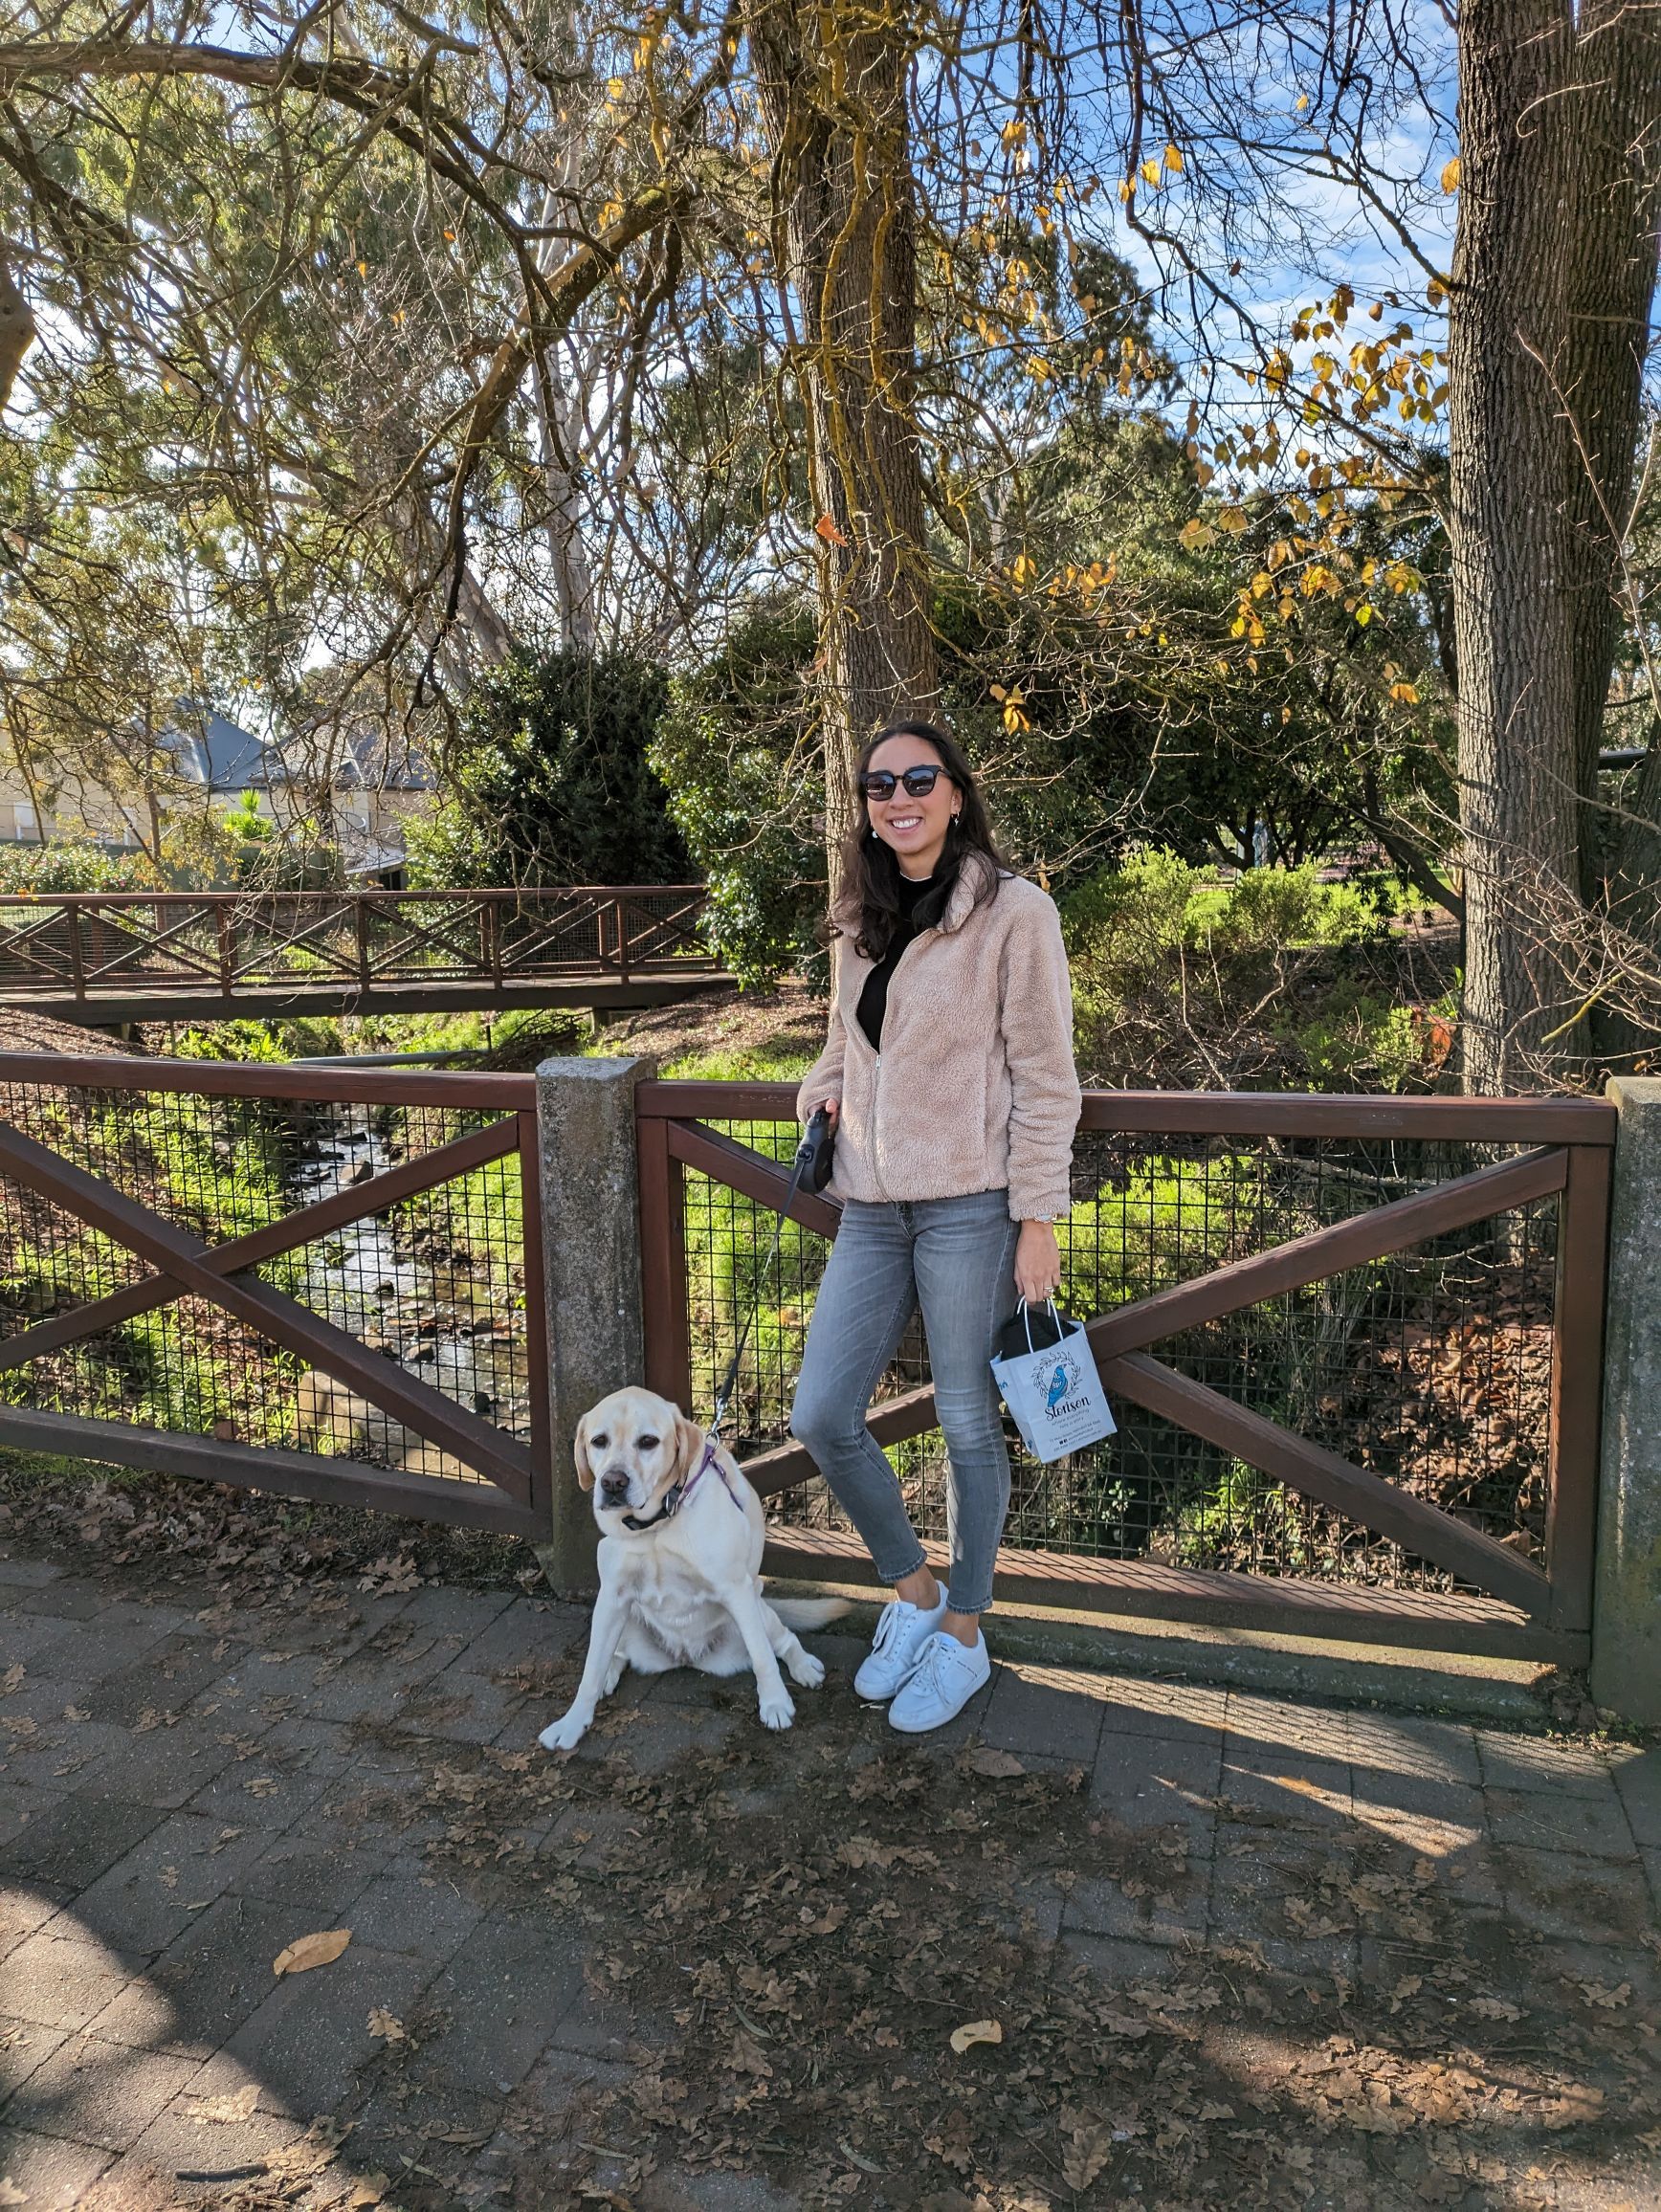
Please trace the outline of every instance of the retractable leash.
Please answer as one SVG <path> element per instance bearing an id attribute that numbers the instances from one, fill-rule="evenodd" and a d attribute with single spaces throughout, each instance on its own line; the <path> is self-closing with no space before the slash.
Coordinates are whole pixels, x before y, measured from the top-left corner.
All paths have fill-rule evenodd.
<path id="1" fill-rule="evenodd" d="M 750 1328 L 760 1305 L 760 1291 L 744 1316 L 733 1355 L 717 1395 L 703 1452 L 694 1471 L 669 1490 L 658 1512 L 646 1521 L 625 1515 L 623 1523 L 637 1534 L 675 1515 L 684 1504 L 707 1470 L 714 1466 L 730 1499 L 742 1511 L 743 1507 L 720 1463 L 720 1429 L 736 1384 Z M 768 1277 L 781 1247 L 784 1224 L 808 1172 L 822 1157 L 829 1126 L 822 1108 L 812 1117 L 795 1154 L 792 1173 L 776 1222 L 768 1252 L 758 1278 L 758 1285 Z M 820 1175 L 817 1183 L 822 1188 L 825 1176 Z"/>
<path id="2" fill-rule="evenodd" d="M 759 1285 L 769 1275 L 780 1250 L 785 1221 L 807 1175 L 820 1156 L 828 1124 L 822 1108 L 810 1119 L 796 1151 L 786 1194 L 777 1217 L 768 1253 L 757 1279 Z M 708 1432 L 712 1438 L 718 1435 L 738 1378 L 747 1338 L 760 1304 L 759 1291 L 744 1317 L 724 1379 L 716 1397 L 713 1418 Z"/>

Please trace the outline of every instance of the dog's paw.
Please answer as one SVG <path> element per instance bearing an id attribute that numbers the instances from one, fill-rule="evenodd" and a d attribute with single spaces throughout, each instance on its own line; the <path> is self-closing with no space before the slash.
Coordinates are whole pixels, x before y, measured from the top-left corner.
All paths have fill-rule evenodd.
<path id="1" fill-rule="evenodd" d="M 587 1732 L 587 1723 L 578 1716 L 568 1713 L 543 1731 L 537 1739 L 543 1747 L 550 1751 L 568 1751 L 575 1747 Z"/>
<path id="2" fill-rule="evenodd" d="M 786 1661 L 786 1667 L 792 1680 L 800 1686 L 808 1688 L 819 1688 L 823 1683 L 826 1671 L 824 1662 L 803 1648 L 799 1653 Z"/>
<path id="3" fill-rule="evenodd" d="M 794 1718 L 794 1705 L 787 1693 L 782 1692 L 777 1699 L 764 1694 L 760 1701 L 759 1712 L 763 1724 L 770 1730 L 779 1731 L 789 1728 Z"/>

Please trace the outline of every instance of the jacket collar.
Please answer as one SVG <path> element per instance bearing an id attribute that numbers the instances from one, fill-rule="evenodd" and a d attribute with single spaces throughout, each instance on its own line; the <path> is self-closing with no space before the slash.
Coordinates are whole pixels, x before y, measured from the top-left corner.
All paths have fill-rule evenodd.
<path id="1" fill-rule="evenodd" d="M 979 890 L 993 874 L 993 864 L 978 850 L 964 853 L 939 926 L 941 932 L 949 935 L 960 928 L 973 908 Z M 857 897 L 846 889 L 830 906 L 830 920 L 837 930 L 852 940 L 858 936 L 862 912 Z"/>

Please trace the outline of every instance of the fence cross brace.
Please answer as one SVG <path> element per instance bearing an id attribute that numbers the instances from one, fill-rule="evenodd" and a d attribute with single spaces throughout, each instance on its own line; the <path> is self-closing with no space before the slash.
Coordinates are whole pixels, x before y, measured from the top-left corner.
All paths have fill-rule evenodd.
<path id="1" fill-rule="evenodd" d="M 330 1374 L 520 1499 L 529 1498 L 531 1457 L 521 1446 L 302 1305 L 256 1277 L 222 1272 L 207 1244 L 7 1124 L 0 1123 L 0 1174 L 7 1174 L 151 1264 L 168 1281 L 164 1299 L 186 1294 L 202 1297 Z M 500 1149 L 517 1140 L 517 1125 L 510 1120 L 495 1127 L 514 1133 Z M 348 1195 L 360 1201 L 370 1186 L 365 1183 Z M 300 1216 L 271 1227 L 285 1231 Z M 311 1210 L 314 1222 L 329 1201 Z M 380 1179 L 383 1186 L 403 1169 Z"/>
<path id="2" fill-rule="evenodd" d="M 227 1275 L 276 1257 L 411 1196 L 491 1161 L 517 1148 L 518 1130 L 511 1117 L 490 1124 L 235 1239 L 202 1250 L 201 1264 Z M 159 1273 L 52 1316 L 0 1343 L 0 1371 L 23 1365 L 38 1357 L 104 1331 L 186 1294 L 184 1283 Z"/>
<path id="3" fill-rule="evenodd" d="M 1296 1490 L 1337 1508 L 1386 1537 L 1536 1615 L 1550 1604 L 1551 1581 L 1533 1562 L 1482 1531 L 1142 1353 L 1152 1342 L 1563 1189 L 1569 1156 L 1561 1147 L 1540 1147 L 1510 1161 L 1490 1166 L 1313 1231 L 1093 1318 L 1087 1332 L 1107 1382 L 1126 1397 Z M 708 1128 L 670 1124 L 670 1149 L 686 1163 L 777 1206 L 789 1180 L 781 1164 Z M 868 1426 L 880 1445 L 923 1433 L 936 1425 L 935 1393 L 929 1384 L 874 1408 Z M 817 1470 L 805 1448 L 790 1443 L 746 1460 L 745 1472 L 764 1497 L 811 1477 Z M 833 1209 L 823 1200 L 798 1201 L 790 1212 L 807 1226 L 834 1236 Z"/>

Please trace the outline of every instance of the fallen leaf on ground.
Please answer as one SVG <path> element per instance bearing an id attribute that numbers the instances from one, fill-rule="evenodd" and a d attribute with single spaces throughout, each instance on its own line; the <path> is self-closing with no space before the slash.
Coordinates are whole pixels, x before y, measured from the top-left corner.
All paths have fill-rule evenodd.
<path id="1" fill-rule="evenodd" d="M 1089 2187 L 1108 2161 L 1114 2149 L 1111 2128 L 1099 2123 L 1081 2127 L 1074 2132 L 1062 2163 L 1063 2179 L 1071 2189 L 1079 2193 Z"/>
<path id="2" fill-rule="evenodd" d="M 29 2201 L 26 2193 L 8 2178 L 0 2179 L 0 2206 L 18 2206 L 26 2204 Z"/>
<path id="3" fill-rule="evenodd" d="M 1587 2003 L 1606 2010 L 1628 2005 L 1631 1996 L 1631 1984 L 1626 1980 L 1612 1987 L 1594 1980 L 1585 1980 L 1578 1984 Z"/>
<path id="4" fill-rule="evenodd" d="M 286 1973 L 305 1971 L 332 1961 L 340 1957 L 351 1941 L 351 1931 L 343 1929 L 315 1933 L 301 1937 L 282 1950 L 273 1963 L 274 1974 L 280 1977 Z"/>
<path id="5" fill-rule="evenodd" d="M 25 1667 L 21 1664 L 12 1664 L 0 1678 L 0 1695 L 10 1695 L 20 1687 L 25 1678 Z M 16 2199 L 11 2201 L 21 2201 L 23 2199 Z"/>
<path id="6" fill-rule="evenodd" d="M 961 2055 L 977 2044 L 1002 2044 L 1003 2030 L 999 2021 L 989 2019 L 962 2024 L 951 2033 L 950 2042 L 953 2051 Z"/>
<path id="7" fill-rule="evenodd" d="M 389 2184 L 387 2173 L 377 2171 L 357 2180 L 347 2201 L 347 2212 L 365 2212 L 365 2208 L 380 2204 Z"/>
<path id="8" fill-rule="evenodd" d="M 981 1745 L 965 1753 L 962 1762 L 967 1771 L 989 1778 L 1002 1779 L 1022 1776 L 1027 1771 L 1022 1762 L 1009 1752 Z"/>
<path id="9" fill-rule="evenodd" d="M 385 2007 L 376 2007 L 371 2009 L 367 2017 L 368 2031 L 372 2036 L 393 2043 L 409 2040 L 407 2030 L 402 2022 L 397 2019 Z"/>
<path id="10" fill-rule="evenodd" d="M 1514 2022 L 1523 2017 L 1523 2009 L 1504 2000 L 1486 1996 L 1479 1996 L 1469 2000 L 1470 2009 L 1482 2018 L 1498 2021 Z"/>
<path id="11" fill-rule="evenodd" d="M 256 2109 L 259 2092 L 258 2083 L 249 2083 L 239 2090 L 207 2099 L 198 2105 L 190 2116 L 199 2124 L 212 2123 L 233 2124 L 247 2122 Z"/>
<path id="12" fill-rule="evenodd" d="M 747 2073 L 763 2080 L 770 2078 L 773 2070 L 756 2044 L 749 2036 L 741 2031 L 734 2035 L 728 2065 L 734 2072 Z"/>

